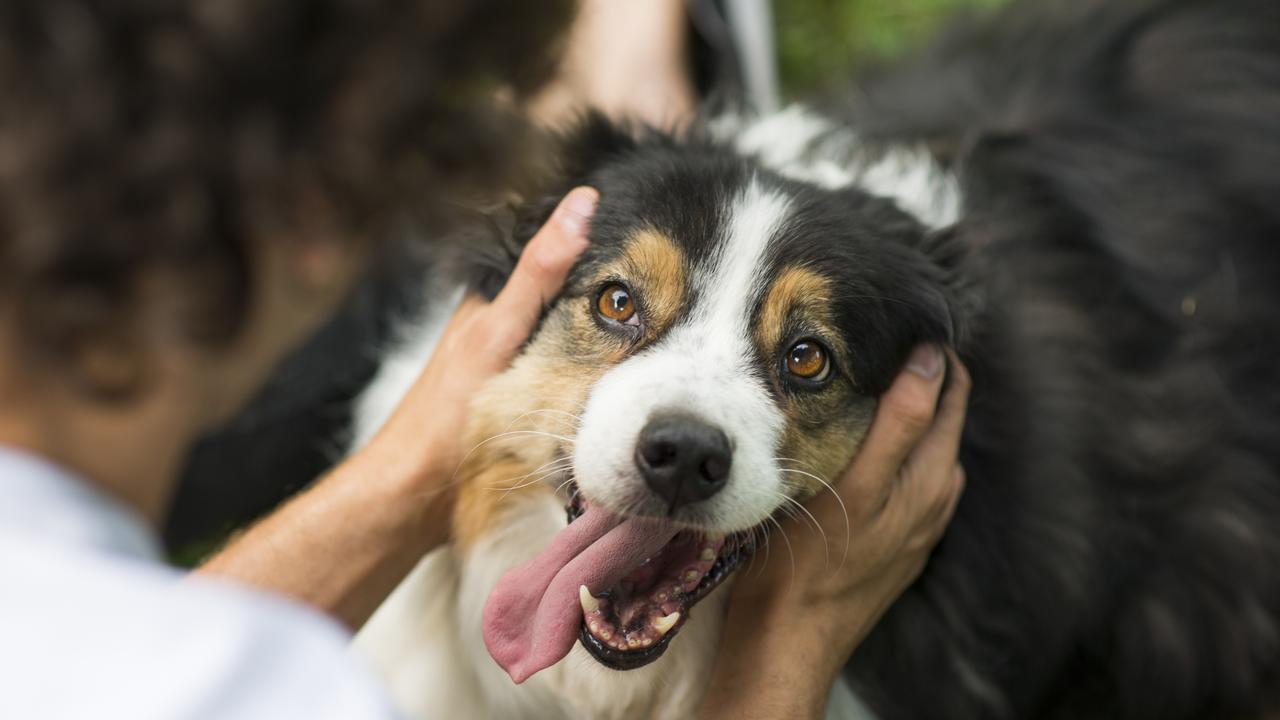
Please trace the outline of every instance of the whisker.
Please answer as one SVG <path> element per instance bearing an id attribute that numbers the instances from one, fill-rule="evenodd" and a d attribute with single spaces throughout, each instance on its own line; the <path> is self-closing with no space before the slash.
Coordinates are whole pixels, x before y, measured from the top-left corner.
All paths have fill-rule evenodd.
<path id="1" fill-rule="evenodd" d="M 825 560 L 824 559 L 825 567 L 829 568 L 829 540 L 826 533 L 817 519 L 804 505 L 793 498 L 779 493 L 785 501 L 789 503 L 810 519 L 823 540 L 823 545 Z"/>
<path id="2" fill-rule="evenodd" d="M 502 496 L 500 496 L 499 501 L 503 500 L 512 492 L 516 490 L 535 485 L 558 473 L 567 471 L 568 467 L 556 467 L 547 471 L 533 479 L 511 487 L 506 489 Z M 491 488 L 496 490 L 497 488 Z"/>
<path id="3" fill-rule="evenodd" d="M 847 507 L 837 491 L 827 481 L 815 474 L 799 470 L 787 468 L 779 468 L 782 472 L 795 473 L 810 478 L 818 482 L 834 496 L 842 511 L 841 515 L 843 519 L 845 528 L 845 544 L 840 567 L 841 569 L 847 560 L 851 538 L 851 529 Z"/>
<path id="4" fill-rule="evenodd" d="M 790 561 L 790 574 L 789 587 L 793 589 L 795 581 L 795 574 L 796 570 L 794 553 L 789 539 L 781 525 L 776 519 L 770 517 L 767 521 L 772 523 L 778 530 L 787 548 Z"/>
<path id="5" fill-rule="evenodd" d="M 482 447 L 497 440 L 512 436 L 525 435 L 548 437 L 573 445 L 577 443 L 575 439 L 561 435 L 531 430 L 510 430 L 487 438 L 478 443 L 467 452 L 459 462 L 450 482 L 456 482 L 458 473 L 473 454 Z"/>
<path id="6" fill-rule="evenodd" d="M 535 484 L 539 481 L 537 480 L 523 482 L 528 478 L 543 471 L 554 472 L 567 468 L 572 462 L 567 458 L 561 458 L 550 462 L 536 468 L 522 476 L 516 478 L 512 478 L 489 485 L 487 489 L 498 491 L 499 490 L 504 490 L 508 492 Z M 508 486 L 506 483 L 516 482 L 516 484 Z"/>
<path id="7" fill-rule="evenodd" d="M 579 415 L 556 409 L 548 408 L 536 409 L 523 413 L 512 420 L 507 427 L 509 429 L 522 419 L 535 415 L 544 415 L 559 416 L 573 421 L 575 428 L 580 426 L 581 418 Z"/>
<path id="8" fill-rule="evenodd" d="M 574 480 L 573 474 L 569 474 L 571 475 L 563 482 L 555 488 L 553 492 L 557 494 L 562 490 Z M 571 469 L 571 466 L 562 469 L 562 471 L 567 471 Z"/>

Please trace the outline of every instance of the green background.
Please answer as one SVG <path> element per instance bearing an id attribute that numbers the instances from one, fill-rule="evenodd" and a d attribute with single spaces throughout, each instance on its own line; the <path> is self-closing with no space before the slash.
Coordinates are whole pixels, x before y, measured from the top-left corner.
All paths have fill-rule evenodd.
<path id="1" fill-rule="evenodd" d="M 774 0 L 773 5 L 782 87 L 786 97 L 794 97 L 821 90 L 848 77 L 858 66 L 874 60 L 891 57 L 927 38 L 942 22 L 955 13 L 967 10 L 983 10 L 1002 4 L 1006 0 Z"/>

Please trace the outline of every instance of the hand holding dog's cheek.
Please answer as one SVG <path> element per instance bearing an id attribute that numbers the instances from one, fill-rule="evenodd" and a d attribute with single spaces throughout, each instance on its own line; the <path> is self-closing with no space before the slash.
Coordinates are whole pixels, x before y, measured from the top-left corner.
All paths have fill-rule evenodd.
<path id="1" fill-rule="evenodd" d="M 505 369 L 536 327 L 543 309 L 557 296 L 571 267 L 588 244 L 587 232 L 599 194 L 592 188 L 580 187 L 567 194 L 545 225 L 528 243 L 507 283 L 492 303 L 474 295 L 465 299 L 447 325 L 428 364 L 383 429 L 373 439 L 368 450 L 424 482 L 424 490 L 444 490 L 463 455 L 463 436 L 470 400 L 485 382 Z"/>
<path id="2" fill-rule="evenodd" d="M 965 480 L 957 455 L 971 380 L 955 354 L 949 353 L 949 384 L 941 399 L 946 362 L 941 348 L 921 345 L 890 388 L 881 398 L 870 432 L 848 470 L 832 486 L 805 504 L 812 518 L 784 521 L 770 542 L 781 543 L 779 530 L 786 533 L 789 552 L 774 552 L 742 574 L 734 588 L 715 672 L 699 718 L 735 717 L 749 708 L 751 717 L 820 717 L 835 674 L 874 624 L 919 573 L 954 511 Z"/>

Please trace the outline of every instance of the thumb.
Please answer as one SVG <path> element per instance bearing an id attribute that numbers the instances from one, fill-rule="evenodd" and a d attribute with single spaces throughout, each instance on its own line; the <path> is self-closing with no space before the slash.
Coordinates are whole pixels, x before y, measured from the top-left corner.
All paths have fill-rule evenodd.
<path id="1" fill-rule="evenodd" d="M 548 220 L 526 246 L 510 278 L 490 306 L 490 320 L 503 326 L 494 329 L 512 353 L 526 340 L 536 325 L 543 309 L 559 292 L 571 267 L 588 244 L 589 223 L 598 201 L 598 191 L 588 187 L 578 187 L 566 195 Z"/>
<path id="2" fill-rule="evenodd" d="M 881 398 L 869 433 L 854 461 L 851 473 L 861 477 L 881 477 L 896 473 L 916 445 L 929 429 L 933 422 L 944 377 L 944 356 L 940 347 L 931 343 L 915 347 L 904 368 Z"/>

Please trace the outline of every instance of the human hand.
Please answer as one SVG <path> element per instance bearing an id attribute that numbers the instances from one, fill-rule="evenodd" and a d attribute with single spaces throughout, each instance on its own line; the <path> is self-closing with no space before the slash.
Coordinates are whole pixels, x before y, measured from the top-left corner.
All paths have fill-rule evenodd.
<path id="1" fill-rule="evenodd" d="M 592 188 L 578 188 L 567 195 L 541 230 L 530 240 L 506 286 L 491 303 L 475 297 L 466 299 L 448 324 L 431 359 L 392 417 L 369 443 L 308 489 L 233 540 L 202 566 L 199 572 L 287 595 L 340 619 L 353 629 L 359 628 L 424 555 L 448 539 L 453 496 L 451 480 L 462 454 L 462 434 L 471 397 L 483 382 L 504 369 L 536 326 L 543 307 L 557 295 L 568 271 L 587 244 L 587 229 L 598 195 Z"/>
<path id="2" fill-rule="evenodd" d="M 939 404 L 945 364 L 941 349 L 923 345 L 914 351 L 907 366 L 880 400 L 875 420 L 851 466 L 831 488 L 805 504 L 813 517 L 783 521 L 779 529 L 787 534 L 791 553 L 774 552 L 739 577 L 734 587 L 717 665 L 700 718 L 729 717 L 748 707 L 752 717 L 820 716 L 832 682 L 844 662 L 900 593 L 918 576 L 952 514 L 965 482 L 957 455 L 970 385 L 969 375 L 954 354 L 949 352 L 951 383 Z"/>
<path id="3" fill-rule="evenodd" d="M 546 223 L 528 243 L 504 288 L 491 302 L 477 296 L 466 297 L 448 323 L 429 362 L 387 423 L 361 452 L 374 460 L 365 465 L 382 468 L 382 472 L 405 477 L 418 486 L 424 499 L 434 499 L 431 527 L 437 542 L 447 538 L 453 485 L 449 482 L 464 454 L 463 435 L 471 398 L 487 380 L 504 371 L 535 328 L 544 308 L 556 297 L 573 263 L 587 246 L 587 230 L 599 195 L 593 188 L 579 187 L 567 194 Z"/>

